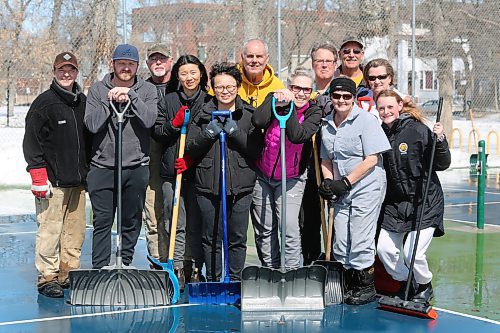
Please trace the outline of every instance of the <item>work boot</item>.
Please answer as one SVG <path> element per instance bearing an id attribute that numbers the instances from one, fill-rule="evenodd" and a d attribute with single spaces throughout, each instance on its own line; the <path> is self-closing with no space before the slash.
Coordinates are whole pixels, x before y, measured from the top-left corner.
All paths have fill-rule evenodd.
<path id="1" fill-rule="evenodd" d="M 61 281 L 60 279 L 58 282 L 58 284 L 62 287 L 60 288 L 67 289 L 70 287 L 69 277 L 66 277 L 65 279 Z"/>
<path id="2" fill-rule="evenodd" d="M 174 271 L 175 274 L 178 279 L 180 290 L 182 292 L 184 291 L 185 287 L 185 277 L 183 268 L 175 268 Z"/>
<path id="3" fill-rule="evenodd" d="M 419 284 L 415 294 L 411 299 L 412 301 L 425 304 L 429 304 L 433 297 L 434 296 L 431 282 L 430 282 L 426 284 Z"/>
<path id="4" fill-rule="evenodd" d="M 348 296 L 345 301 L 346 304 L 355 305 L 360 305 L 369 303 L 375 300 L 376 294 L 374 283 L 374 270 L 373 266 L 371 266 L 362 270 L 353 270 L 353 276 L 352 281 L 353 285 L 351 293 Z"/>
<path id="5" fill-rule="evenodd" d="M 63 288 L 59 285 L 57 281 L 51 281 L 39 286 L 38 287 L 38 292 L 43 295 L 47 297 L 54 298 L 61 298 L 64 296 L 64 292 Z"/>
<path id="6" fill-rule="evenodd" d="M 353 269 L 349 269 L 343 268 L 343 276 L 344 296 L 344 300 L 348 297 L 349 297 L 352 292 L 353 284 L 352 280 L 353 278 L 353 274 L 354 270 Z"/>

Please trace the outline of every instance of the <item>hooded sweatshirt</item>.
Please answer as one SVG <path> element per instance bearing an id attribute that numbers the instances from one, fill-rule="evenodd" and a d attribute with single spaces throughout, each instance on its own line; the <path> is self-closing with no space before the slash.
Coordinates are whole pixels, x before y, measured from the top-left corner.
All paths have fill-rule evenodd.
<path id="1" fill-rule="evenodd" d="M 274 70 L 268 63 L 264 70 L 264 75 L 263 79 L 259 84 L 255 85 L 245 76 L 243 64 L 240 62 L 239 67 L 243 81 L 238 91 L 238 95 L 245 101 L 254 107 L 257 107 L 261 105 L 268 94 L 277 90 L 285 88 L 284 84 L 278 77 L 274 75 Z"/>
<path id="2" fill-rule="evenodd" d="M 150 157 L 149 158 L 151 128 L 154 124 L 157 116 L 157 91 L 155 86 L 136 76 L 135 82 L 128 93 L 131 103 L 130 108 L 126 113 L 123 125 L 122 164 L 124 168 L 142 165 L 148 165 Z M 110 73 L 105 76 L 102 81 L 98 81 L 91 86 L 88 93 L 84 122 L 89 131 L 94 134 L 92 138 L 91 159 L 91 164 L 98 167 L 115 168 L 115 145 L 117 138 L 117 119 L 106 94 L 115 86 L 112 81 L 114 74 Z"/>

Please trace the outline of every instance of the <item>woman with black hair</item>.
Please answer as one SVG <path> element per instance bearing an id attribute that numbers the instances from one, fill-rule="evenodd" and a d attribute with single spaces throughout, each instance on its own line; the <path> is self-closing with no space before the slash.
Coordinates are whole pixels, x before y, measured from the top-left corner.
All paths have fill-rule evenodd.
<path id="1" fill-rule="evenodd" d="M 241 85 L 242 79 L 241 74 L 234 63 L 215 63 L 210 72 L 211 84 L 215 94 L 193 118 L 193 125 L 188 135 L 187 141 L 186 154 L 197 163 L 195 173 L 195 184 L 202 228 L 202 244 L 208 280 L 218 281 L 222 274 L 221 248 L 222 230 L 220 207 L 221 194 L 227 196 L 228 257 L 229 265 L 229 273 L 231 280 L 240 280 L 246 257 L 246 248 L 249 210 L 256 178 L 253 163 L 261 153 L 263 146 L 263 137 L 262 132 L 253 126 L 251 120 L 254 109 L 238 96 L 238 90 Z M 220 193 L 220 177 L 221 163 L 219 135 L 224 130 L 227 134 L 226 150 L 226 193 Z M 212 121 L 212 112 L 216 110 L 224 110 L 231 111 L 232 118 L 224 119 L 216 117 Z"/>
<path id="2" fill-rule="evenodd" d="M 178 158 L 180 132 L 183 124 L 186 110 L 190 109 L 190 115 L 187 127 L 189 132 L 191 128 L 192 120 L 200 111 L 207 97 L 207 90 L 208 78 L 206 69 L 199 59 L 191 55 L 183 55 L 177 60 L 172 69 L 171 78 L 166 88 L 166 95 L 158 104 L 158 116 L 154 127 L 153 138 L 163 145 L 161 161 L 160 174 L 163 181 L 162 188 L 164 203 L 164 227 L 170 236 L 170 228 L 176 175 L 185 171 L 182 184 L 174 256 L 174 270 L 179 280 L 180 290 L 184 289 L 185 282 L 184 265 L 184 254 L 188 251 L 188 256 L 192 256 L 195 264 L 191 274 L 187 274 L 188 282 L 198 282 L 202 279 L 201 272 L 203 264 L 203 255 L 200 248 L 201 242 L 199 216 L 194 190 L 194 175 L 191 169 L 186 171 L 193 163 L 190 157 Z M 189 206 L 189 212 L 184 208 Z M 187 272 L 192 267 L 186 267 Z"/>

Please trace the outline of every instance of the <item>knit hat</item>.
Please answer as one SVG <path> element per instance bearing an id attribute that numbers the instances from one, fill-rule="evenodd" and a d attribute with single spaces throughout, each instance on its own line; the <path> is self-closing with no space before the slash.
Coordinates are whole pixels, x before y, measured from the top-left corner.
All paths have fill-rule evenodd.
<path id="1" fill-rule="evenodd" d="M 53 67 L 54 69 L 58 69 L 66 65 L 71 65 L 75 67 L 78 71 L 78 62 L 76 57 L 73 53 L 69 52 L 64 52 L 57 55 L 54 61 Z"/>
<path id="2" fill-rule="evenodd" d="M 128 44 L 121 44 L 116 47 L 116 48 L 113 53 L 112 60 L 129 60 L 137 62 L 139 62 L 139 54 L 137 49 L 135 46 Z"/>
<path id="3" fill-rule="evenodd" d="M 354 81 L 347 77 L 340 77 L 333 79 L 330 84 L 330 94 L 336 91 L 345 91 L 350 93 L 354 96 L 356 96 L 356 85 Z"/>

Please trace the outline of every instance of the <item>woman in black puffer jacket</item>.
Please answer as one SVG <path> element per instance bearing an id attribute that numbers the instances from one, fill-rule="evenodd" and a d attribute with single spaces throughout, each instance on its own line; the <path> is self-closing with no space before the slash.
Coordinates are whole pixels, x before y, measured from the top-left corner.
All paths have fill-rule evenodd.
<path id="1" fill-rule="evenodd" d="M 439 122 L 435 124 L 432 131 L 423 123 L 423 118 L 419 110 L 409 105 L 405 106 L 401 97 L 395 92 L 391 90 L 384 90 L 377 96 L 377 106 L 382 122 L 382 126 L 389 139 L 392 149 L 384 154 L 384 166 L 387 177 L 387 192 L 381 213 L 381 228 L 377 248 L 377 253 L 387 271 L 395 280 L 405 282 L 408 276 L 408 268 L 410 264 L 416 232 L 416 224 L 423 208 L 424 213 L 414 266 L 414 279 L 418 284 L 413 291 L 411 300 L 428 304 L 433 296 L 433 292 L 431 283 L 432 277 L 426 258 L 426 252 L 434 236 L 438 237 L 444 234 L 443 218 L 444 214 L 444 197 L 440 182 L 436 172 L 447 169 L 452 161 L 447 141 L 443 133 L 443 127 Z M 428 171 L 434 135 L 438 136 L 427 198 L 423 198 L 424 189 Z M 404 242 L 404 260 L 400 260 L 400 249 Z M 406 283 L 402 283 L 401 296 L 406 288 Z"/>

